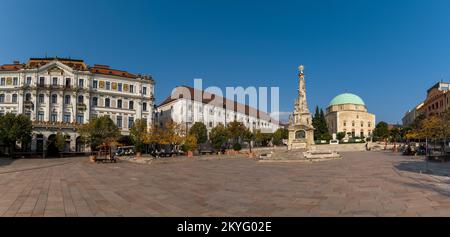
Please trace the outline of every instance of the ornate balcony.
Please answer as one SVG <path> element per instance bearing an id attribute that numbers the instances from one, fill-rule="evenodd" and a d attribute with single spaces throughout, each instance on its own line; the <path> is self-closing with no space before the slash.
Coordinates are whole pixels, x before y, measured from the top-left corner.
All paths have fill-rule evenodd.
<path id="1" fill-rule="evenodd" d="M 81 111 L 85 111 L 87 108 L 86 104 L 82 103 L 78 103 L 77 106 L 77 110 Z"/>
<path id="2" fill-rule="evenodd" d="M 80 125 L 81 124 L 73 123 L 60 122 L 42 121 L 33 121 L 32 123 L 35 128 L 54 129 L 71 129 L 76 130 Z"/>

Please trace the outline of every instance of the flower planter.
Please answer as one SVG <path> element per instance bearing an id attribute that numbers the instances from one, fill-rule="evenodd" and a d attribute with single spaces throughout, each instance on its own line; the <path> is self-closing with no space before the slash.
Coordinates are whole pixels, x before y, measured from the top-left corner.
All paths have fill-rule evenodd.
<path id="1" fill-rule="evenodd" d="M 95 155 L 91 155 L 90 154 L 89 159 L 91 162 L 95 162 L 96 158 L 96 156 Z"/>
<path id="2" fill-rule="evenodd" d="M 188 157 L 191 158 L 193 157 L 193 152 L 192 151 L 188 151 L 187 154 Z"/>

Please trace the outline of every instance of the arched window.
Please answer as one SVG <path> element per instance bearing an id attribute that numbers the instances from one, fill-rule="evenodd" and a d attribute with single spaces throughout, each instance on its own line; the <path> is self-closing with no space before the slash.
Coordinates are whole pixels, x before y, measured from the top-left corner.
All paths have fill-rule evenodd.
<path id="1" fill-rule="evenodd" d="M 57 102 L 57 95 L 55 94 L 54 93 L 51 97 L 52 104 L 56 104 Z"/>
<path id="2" fill-rule="evenodd" d="M 83 104 L 84 102 L 84 96 L 80 95 L 78 97 L 78 104 Z"/>
<path id="3" fill-rule="evenodd" d="M 44 103 L 44 94 L 39 94 L 38 98 L 38 102 L 40 103 Z"/>
<path id="4" fill-rule="evenodd" d="M 298 130 L 300 131 L 296 131 L 295 135 L 295 139 L 305 139 L 306 137 L 306 132 L 303 130 Z"/>
<path id="5" fill-rule="evenodd" d="M 110 100 L 111 99 L 107 98 L 105 100 L 105 107 L 108 107 L 109 109 L 110 105 Z"/>
<path id="6" fill-rule="evenodd" d="M 27 93 L 25 97 L 25 99 L 27 102 L 31 101 L 31 94 L 29 93 Z"/>
<path id="7" fill-rule="evenodd" d="M 67 105 L 71 103 L 71 96 L 70 95 L 66 95 L 65 98 L 65 104 Z"/>

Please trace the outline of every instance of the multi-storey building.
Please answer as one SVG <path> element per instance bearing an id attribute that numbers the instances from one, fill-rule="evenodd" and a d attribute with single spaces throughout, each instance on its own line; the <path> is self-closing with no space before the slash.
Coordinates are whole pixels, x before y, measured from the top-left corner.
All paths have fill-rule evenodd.
<path id="1" fill-rule="evenodd" d="M 427 95 L 425 101 L 421 103 L 417 106 L 409 111 L 405 114 L 402 120 L 404 125 L 409 125 L 413 123 L 416 118 L 420 115 L 424 115 L 426 117 L 433 115 L 440 114 L 444 112 L 450 108 L 450 82 L 438 82 L 429 89 L 427 91 Z"/>
<path id="2" fill-rule="evenodd" d="M 155 115 L 155 119 L 161 127 L 166 122 L 171 121 L 180 124 L 187 130 L 196 122 L 200 122 L 204 123 L 209 131 L 220 123 L 226 126 L 229 123 L 235 121 L 241 122 L 252 131 L 259 130 L 264 133 L 273 133 L 280 127 L 279 122 L 275 120 L 268 114 L 243 104 L 199 90 L 195 90 L 194 88 L 185 86 L 180 86 L 174 89 L 172 94 L 157 107 Z M 197 99 L 194 95 L 194 90 L 199 96 Z"/>
<path id="3" fill-rule="evenodd" d="M 57 58 L 30 58 L 26 64 L 17 62 L 0 66 L 0 115 L 7 113 L 24 114 L 33 121 L 33 138 L 31 143 L 24 149 L 39 152 L 45 149 L 44 145 L 48 139 L 59 131 L 66 135 L 66 151 L 84 151 L 87 147 L 82 143 L 76 128 L 79 124 L 87 123 L 90 118 L 101 116 L 109 116 L 121 130 L 123 135 L 128 135 L 131 127 L 136 119 L 143 119 L 151 126 L 154 104 L 154 82 L 151 76 L 136 75 L 128 72 L 114 69 L 104 65 L 95 65 L 91 67 L 81 60 Z"/>

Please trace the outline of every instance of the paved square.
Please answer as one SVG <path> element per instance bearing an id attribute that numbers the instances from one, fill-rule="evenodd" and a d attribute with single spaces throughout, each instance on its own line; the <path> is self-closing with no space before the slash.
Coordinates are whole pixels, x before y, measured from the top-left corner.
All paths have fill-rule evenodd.
<path id="1" fill-rule="evenodd" d="M 123 162 L 115 164 L 94 164 L 83 158 L 40 160 L 0 160 L 0 216 L 450 216 L 450 179 L 446 176 L 450 170 L 450 164 L 434 163 L 428 167 L 435 171 L 434 175 L 421 174 L 420 170 L 425 170 L 425 164 L 420 158 L 413 159 L 383 152 L 354 152 L 343 154 L 345 159 L 307 164 L 303 163 L 261 163 L 251 159 L 237 158 L 210 160 L 173 160 L 145 165 Z"/>

